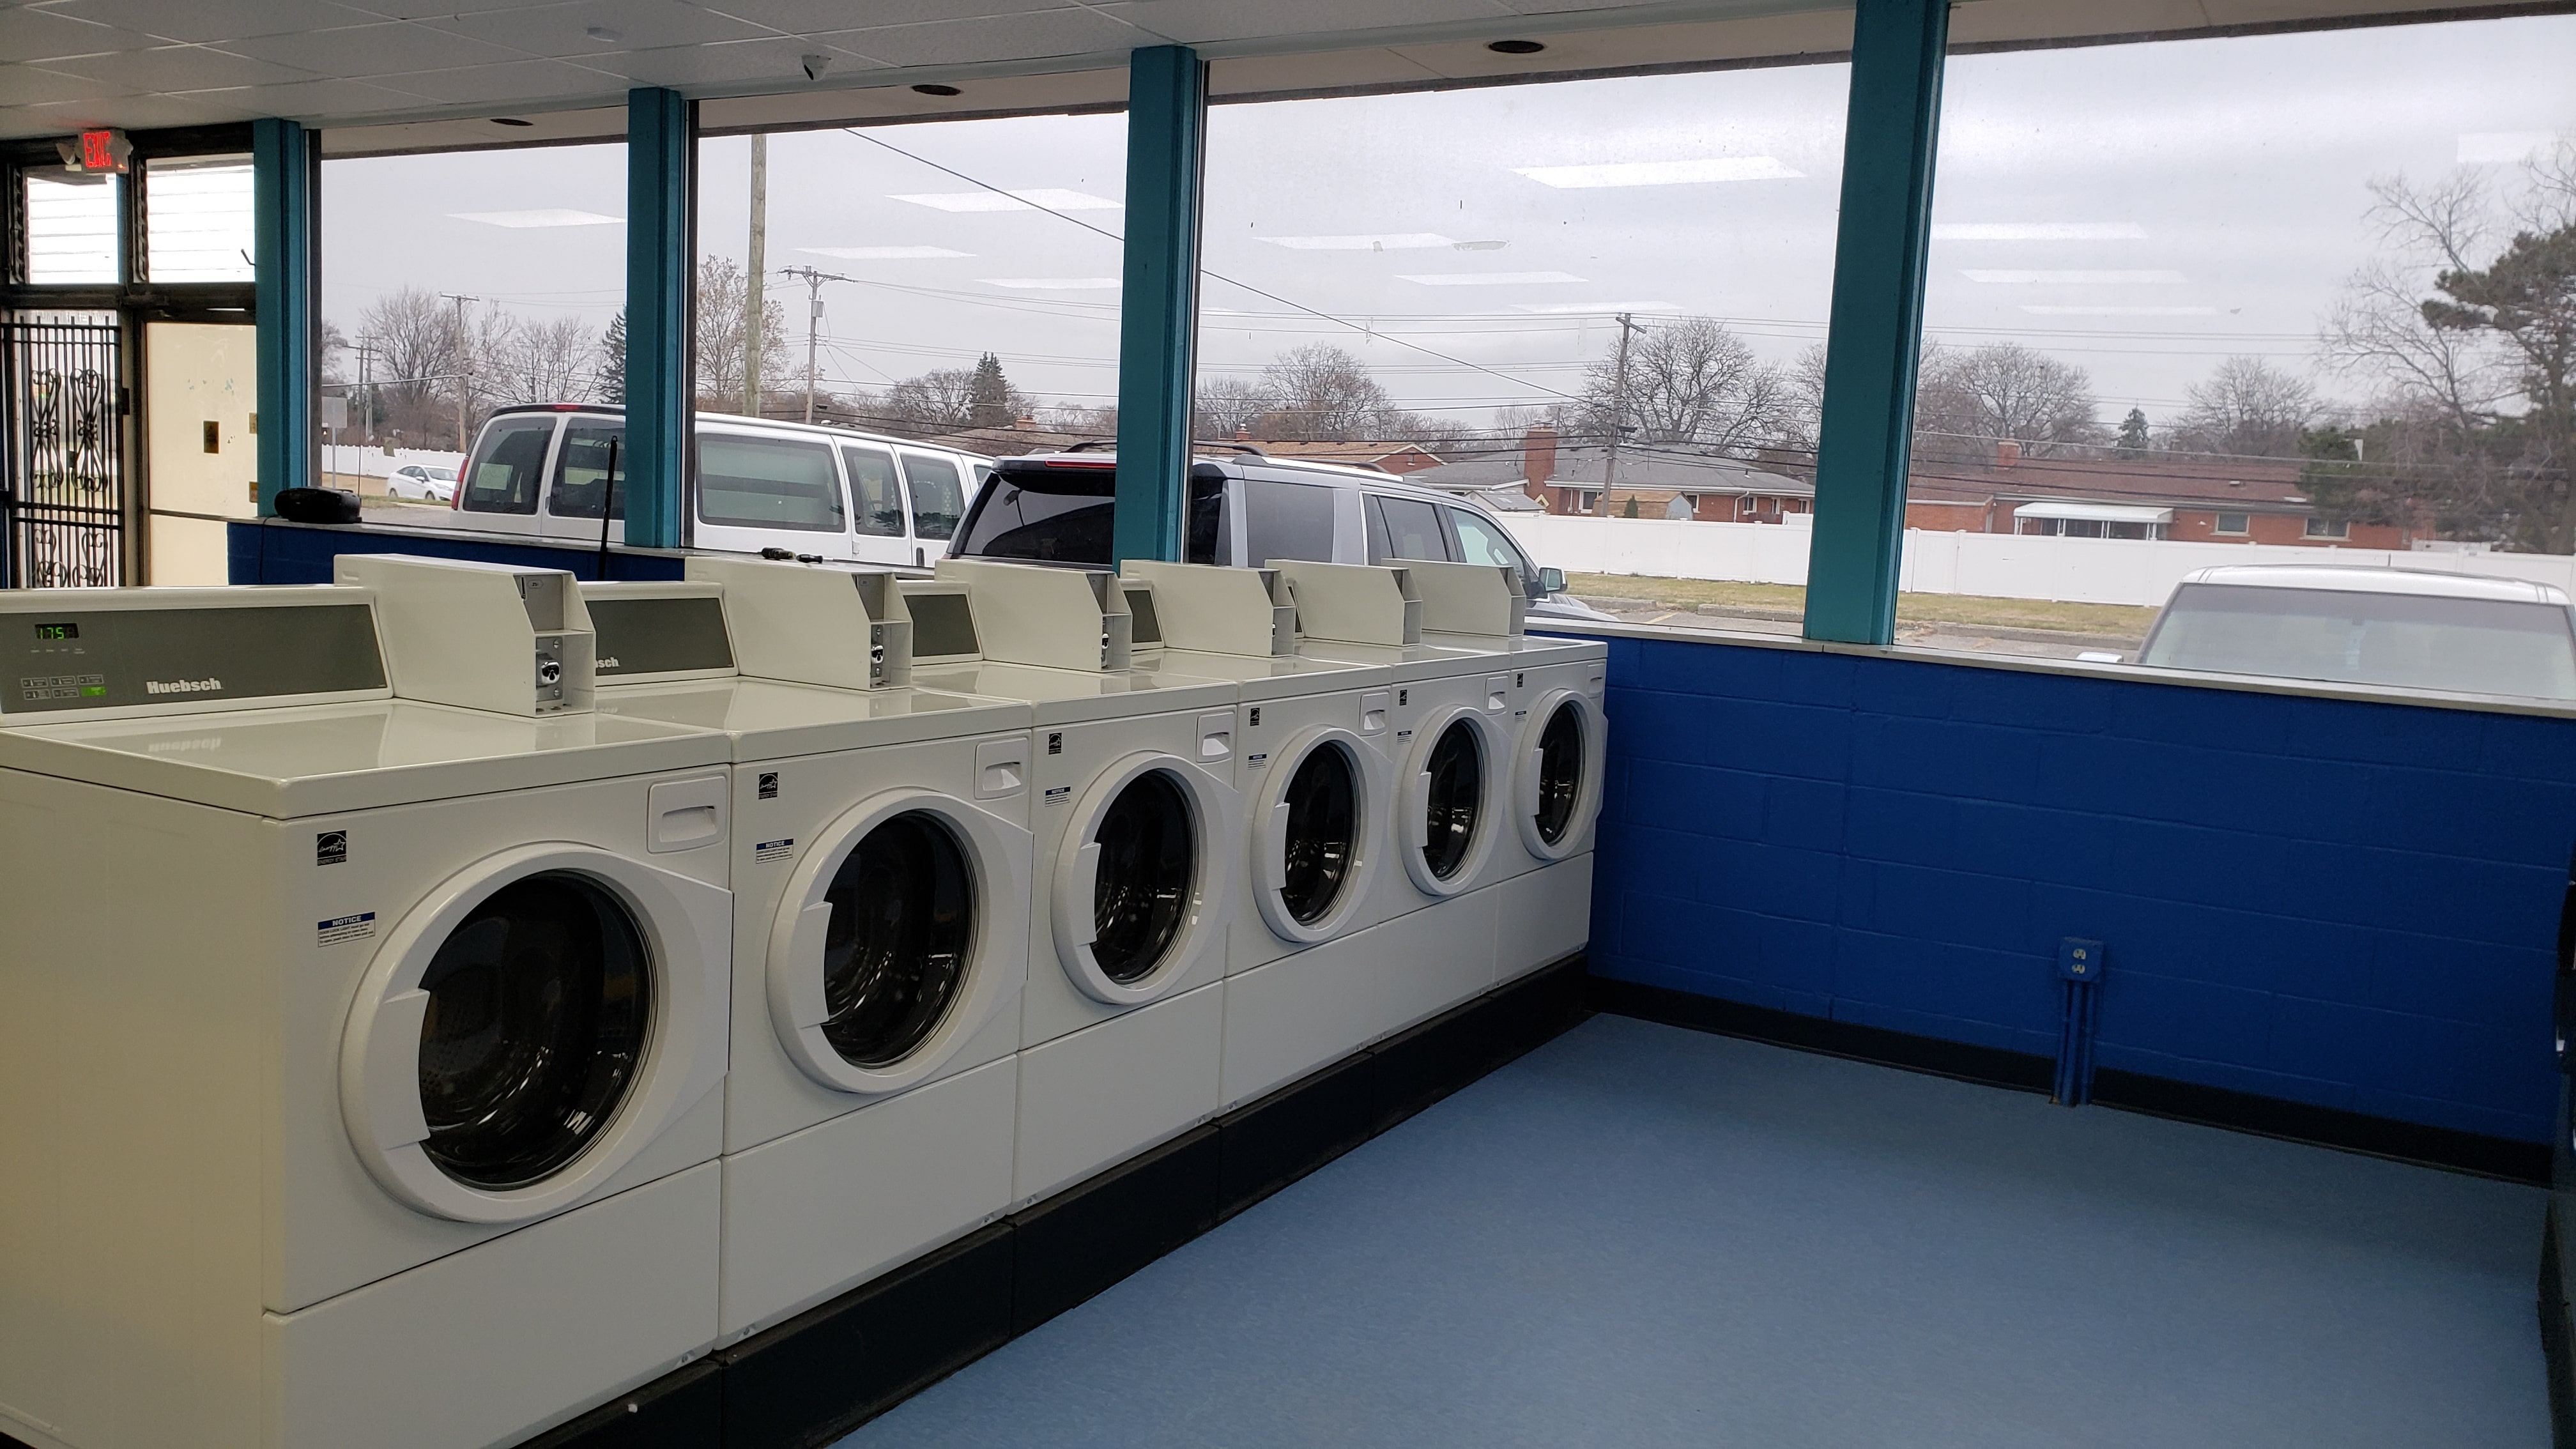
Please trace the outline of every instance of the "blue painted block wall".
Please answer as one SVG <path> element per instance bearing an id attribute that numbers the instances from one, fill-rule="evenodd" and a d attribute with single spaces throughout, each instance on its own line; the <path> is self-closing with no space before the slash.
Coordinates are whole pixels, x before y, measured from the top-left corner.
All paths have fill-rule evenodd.
<path id="1" fill-rule="evenodd" d="M 228 523 L 227 579 L 230 584 L 327 584 L 334 581 L 334 561 L 340 553 L 401 553 L 570 571 L 583 580 L 598 577 L 598 549 L 506 535 L 482 538 L 381 527 L 312 525 L 266 519 Z M 622 581 L 664 581 L 681 579 L 685 568 L 682 554 L 610 546 L 608 577 Z"/>
<path id="2" fill-rule="evenodd" d="M 2551 953 L 2576 820 L 2576 720 L 2181 686 L 1753 645 L 1617 637 L 1609 641 L 1610 762 L 1598 848 L 1591 970 L 1613 978 L 1951 1040 L 2053 1056 L 2060 1016 L 2052 956 L 2062 936 L 2106 941 L 2098 1064 L 2182 1081 L 2511 1139 L 2544 1141 L 2552 1130 Z"/>

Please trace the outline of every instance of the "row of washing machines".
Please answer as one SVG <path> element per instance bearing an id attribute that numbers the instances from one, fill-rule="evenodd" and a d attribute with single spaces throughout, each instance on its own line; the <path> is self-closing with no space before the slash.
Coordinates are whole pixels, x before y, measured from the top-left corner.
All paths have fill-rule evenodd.
<path id="1" fill-rule="evenodd" d="M 65 591 L 0 601 L 0 942 L 0 1431 L 42 1449 L 188 1445 L 451 1449 L 512 1443 L 789 1317 L 1583 944 L 1603 759 L 1603 646 L 1522 634 L 1517 579 L 1477 565 L 1070 568 L 950 561 L 930 577 L 698 556 L 681 583 L 579 584 L 564 572 L 353 554 L 332 587 Z"/>

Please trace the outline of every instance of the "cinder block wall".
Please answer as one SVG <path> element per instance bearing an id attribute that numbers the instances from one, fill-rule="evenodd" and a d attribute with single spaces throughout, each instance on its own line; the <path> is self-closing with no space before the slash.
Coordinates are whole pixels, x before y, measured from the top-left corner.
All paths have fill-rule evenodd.
<path id="1" fill-rule="evenodd" d="M 1611 760 L 1599 846 L 1591 970 L 1602 976 L 1947 1040 L 2053 1056 L 2061 1017 L 2052 957 L 2063 936 L 2099 938 L 2108 944 L 2097 1056 L 2101 1067 L 2530 1143 L 2552 1132 L 2551 972 L 2557 913 L 2576 827 L 2576 720 L 2146 683 L 1744 644 L 1610 639 Z"/>

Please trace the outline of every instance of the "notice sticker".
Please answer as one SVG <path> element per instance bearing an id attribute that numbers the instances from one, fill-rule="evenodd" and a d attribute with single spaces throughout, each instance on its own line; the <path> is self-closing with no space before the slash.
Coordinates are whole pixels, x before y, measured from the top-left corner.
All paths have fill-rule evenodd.
<path id="1" fill-rule="evenodd" d="M 1064 805 L 1069 802 L 1071 794 L 1071 786 L 1067 785 L 1047 788 L 1043 794 L 1043 803 L 1048 806 Z"/>
<path id="2" fill-rule="evenodd" d="M 1255 752 L 1246 756 L 1246 768 L 1251 769 L 1264 768 L 1269 757 L 1269 752 Z"/>
<path id="3" fill-rule="evenodd" d="M 783 862 L 793 857 L 795 842 L 791 837 L 772 841 L 755 843 L 755 863 L 772 863 Z"/>
<path id="4" fill-rule="evenodd" d="M 317 922 L 317 947 L 326 947 L 374 938 L 376 931 L 376 913 L 366 912 Z"/>

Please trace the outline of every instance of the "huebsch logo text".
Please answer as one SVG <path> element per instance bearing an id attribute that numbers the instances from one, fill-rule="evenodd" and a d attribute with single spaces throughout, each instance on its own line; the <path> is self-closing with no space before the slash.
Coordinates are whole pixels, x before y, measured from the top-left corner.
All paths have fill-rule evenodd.
<path id="1" fill-rule="evenodd" d="M 219 692 L 224 688 L 220 679 L 209 678 L 200 680 L 146 681 L 145 688 L 148 695 L 186 694 Z"/>

